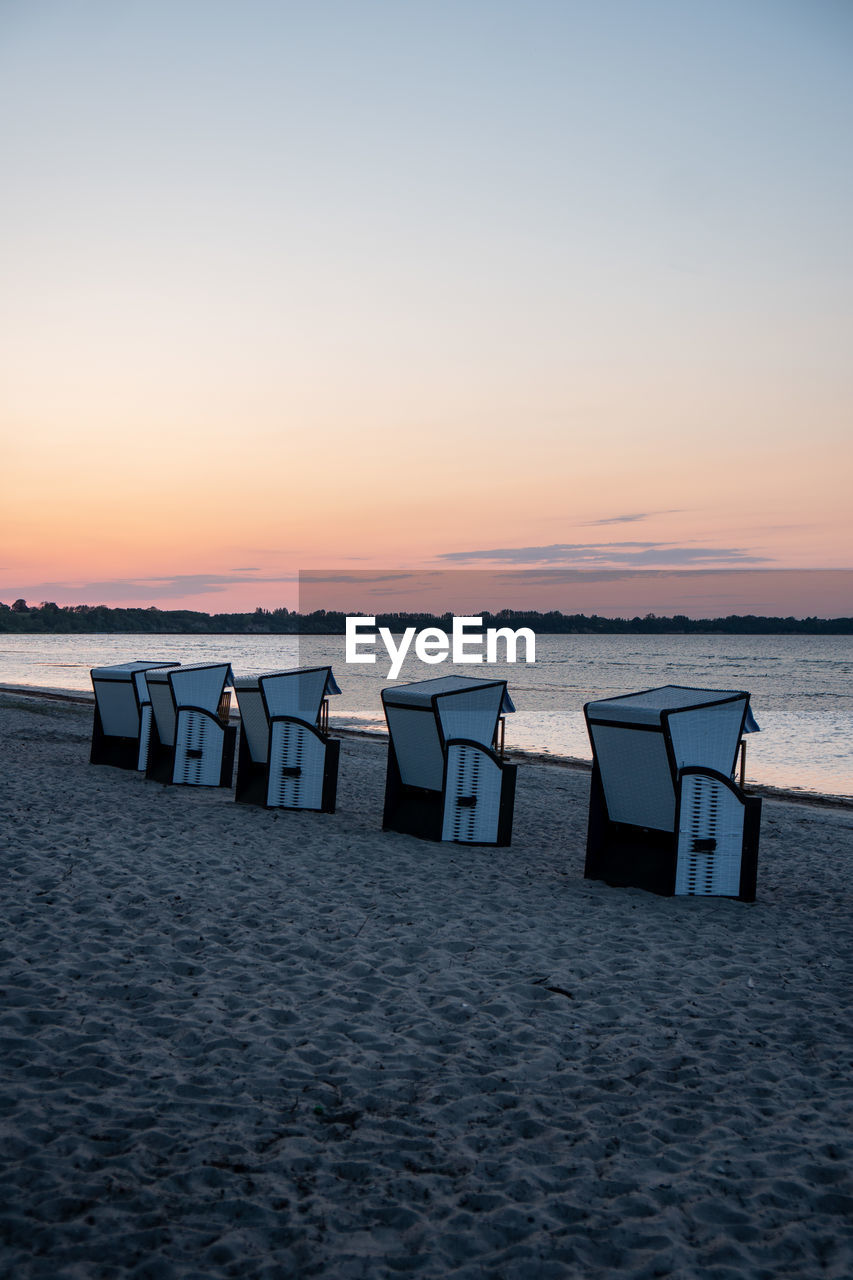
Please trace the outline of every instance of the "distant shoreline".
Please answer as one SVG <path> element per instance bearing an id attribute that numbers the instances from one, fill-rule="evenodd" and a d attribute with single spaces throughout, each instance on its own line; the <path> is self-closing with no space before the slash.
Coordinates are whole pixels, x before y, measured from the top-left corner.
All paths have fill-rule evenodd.
<path id="1" fill-rule="evenodd" d="M 10 605 L 0 602 L 0 634 L 161 634 L 344 635 L 346 616 L 369 616 L 359 612 L 317 610 L 303 615 L 285 608 L 270 610 L 259 608 L 249 613 L 208 613 L 186 610 L 162 610 L 154 608 L 114 608 L 101 605 L 59 606 L 50 602 L 30 607 L 21 599 Z M 535 634 L 740 635 L 853 635 L 853 616 L 836 618 L 760 616 L 752 614 L 696 619 L 681 615 L 658 616 L 652 613 L 629 618 L 542 611 L 505 609 L 495 612 L 477 611 L 485 626 L 529 627 Z M 400 611 L 374 614 L 376 627 L 386 627 L 394 634 L 410 626 L 447 628 L 454 614 Z"/>

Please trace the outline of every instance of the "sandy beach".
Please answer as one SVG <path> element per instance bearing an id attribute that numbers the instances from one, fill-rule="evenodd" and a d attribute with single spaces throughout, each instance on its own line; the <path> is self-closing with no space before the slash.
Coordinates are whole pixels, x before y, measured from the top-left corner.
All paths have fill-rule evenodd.
<path id="1" fill-rule="evenodd" d="M 426 842 L 381 831 L 385 744 L 352 736 L 342 742 L 337 814 L 279 813 L 234 804 L 231 791 L 158 786 L 137 774 L 88 764 L 92 711 L 83 704 L 0 693 L 2 773 L 0 989 L 0 1277 L 63 1280 L 333 1277 L 342 1280 L 405 1275 L 462 1280 L 551 1280 L 556 1277 L 711 1280 L 849 1277 L 853 1272 L 851 876 L 853 807 L 764 800 L 756 902 L 664 898 L 583 880 L 589 772 L 540 761 L 520 761 L 512 847 L 496 850 Z"/>

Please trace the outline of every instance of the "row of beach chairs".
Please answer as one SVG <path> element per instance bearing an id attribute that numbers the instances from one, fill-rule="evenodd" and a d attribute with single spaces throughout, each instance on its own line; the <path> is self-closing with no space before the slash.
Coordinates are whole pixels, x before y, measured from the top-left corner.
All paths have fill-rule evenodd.
<path id="1" fill-rule="evenodd" d="M 745 793 L 734 777 L 743 734 L 756 730 L 747 693 L 668 686 L 588 703 L 584 709 L 593 755 L 585 875 L 614 885 L 639 887 L 663 894 L 755 898 L 761 800 Z M 328 698 L 341 692 L 328 665 L 236 678 L 229 663 L 185 665 L 139 661 L 92 669 L 95 704 L 91 762 L 144 771 L 147 778 L 167 784 L 232 787 L 237 802 L 331 813 L 335 811 L 340 745 L 329 733 Z M 511 842 L 517 766 L 504 755 L 504 717 L 515 710 L 505 681 L 450 676 L 387 688 L 381 693 L 389 740 L 382 828 L 433 840 L 507 847 Z M 231 722 L 231 689 L 237 699 L 239 726 Z"/>

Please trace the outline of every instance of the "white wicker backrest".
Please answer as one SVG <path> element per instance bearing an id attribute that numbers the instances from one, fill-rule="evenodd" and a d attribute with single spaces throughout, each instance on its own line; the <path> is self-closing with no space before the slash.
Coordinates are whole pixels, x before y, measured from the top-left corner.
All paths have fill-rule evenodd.
<path id="1" fill-rule="evenodd" d="M 194 667 L 188 666 L 174 669 L 171 673 L 171 680 L 177 706 L 197 707 L 216 715 L 221 695 L 230 669 L 227 664 Z"/>
<path id="2" fill-rule="evenodd" d="M 137 737 L 139 732 L 139 712 L 131 678 L 129 673 L 127 678 L 123 680 L 93 678 L 93 686 L 104 733 L 110 736 Z"/>
<path id="3" fill-rule="evenodd" d="M 669 716 L 669 728 L 677 769 L 689 765 L 700 765 L 730 776 L 735 762 L 747 697 L 745 695 L 732 701 L 719 703 L 707 707 L 675 712 Z"/>
<path id="4" fill-rule="evenodd" d="M 642 730 L 592 722 L 590 728 L 600 768 L 608 815 L 611 821 L 628 823 L 657 830 L 673 831 L 675 817 L 675 794 L 673 781 L 662 731 Z"/>
<path id="5" fill-rule="evenodd" d="M 443 695 L 436 698 L 436 707 L 445 740 L 462 738 L 475 741 L 487 747 L 491 746 L 504 692 L 503 685 L 497 684 Z"/>
<path id="6" fill-rule="evenodd" d="M 292 716 L 313 725 L 317 722 L 326 688 L 327 668 L 320 668 L 316 670 L 285 672 L 261 677 L 259 682 L 263 688 L 270 714 Z"/>
<path id="7" fill-rule="evenodd" d="M 257 685 L 253 687 L 241 687 L 239 682 L 234 685 L 242 724 L 249 747 L 252 760 L 258 763 L 268 760 L 269 726 L 260 689 Z"/>
<path id="8" fill-rule="evenodd" d="M 436 719 L 431 710 L 417 710 L 409 707 L 386 705 L 386 714 L 403 784 L 440 791 L 443 785 L 444 761 Z"/>

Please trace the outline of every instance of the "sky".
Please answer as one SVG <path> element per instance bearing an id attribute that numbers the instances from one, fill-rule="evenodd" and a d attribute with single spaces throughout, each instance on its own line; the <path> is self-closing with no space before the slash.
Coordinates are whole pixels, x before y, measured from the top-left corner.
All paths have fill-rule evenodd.
<path id="1" fill-rule="evenodd" d="M 298 605 L 298 573 L 515 569 L 544 582 L 539 607 L 553 607 L 546 572 L 664 570 L 841 570 L 853 568 L 853 5 L 847 0 L 198 0 L 0 0 L 0 426 L 3 462 L 0 599 L 230 611 Z M 761 611 L 721 592 L 708 612 Z M 853 615 L 846 587 L 822 611 Z M 811 597 L 794 595 L 785 613 L 815 613 Z M 600 611 L 623 612 L 615 590 Z"/>

